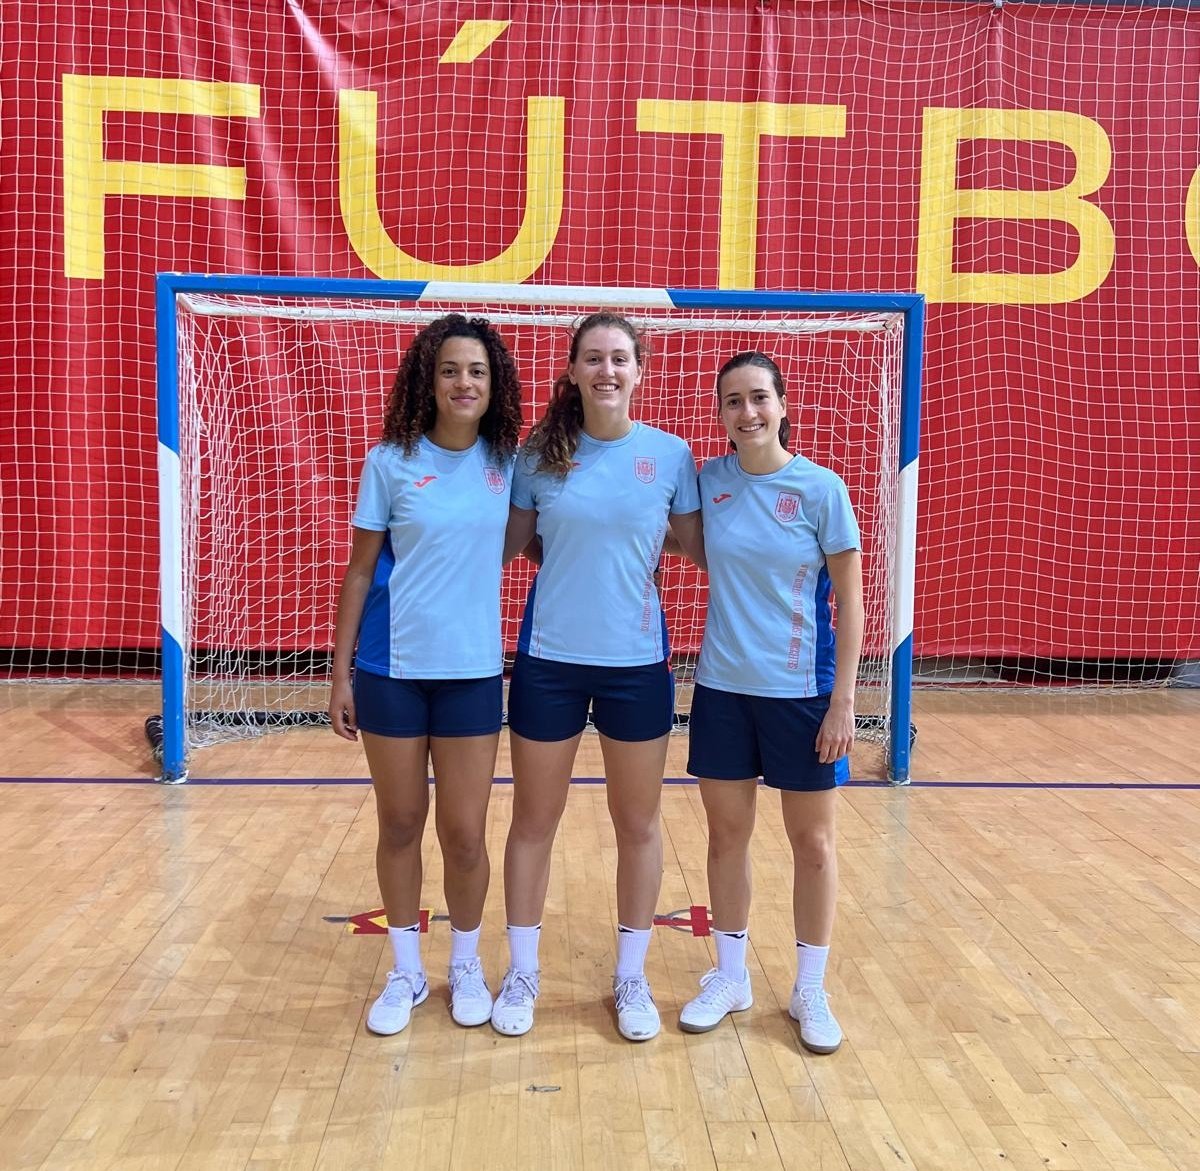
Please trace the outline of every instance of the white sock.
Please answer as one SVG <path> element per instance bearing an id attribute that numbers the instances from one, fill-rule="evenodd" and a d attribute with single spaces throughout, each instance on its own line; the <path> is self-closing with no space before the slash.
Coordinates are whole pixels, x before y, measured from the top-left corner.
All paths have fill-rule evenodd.
<path id="1" fill-rule="evenodd" d="M 538 970 L 538 952 L 541 928 L 539 924 L 534 926 L 520 926 L 508 925 L 507 932 L 510 954 L 510 966 L 515 970 L 535 974 Z"/>
<path id="2" fill-rule="evenodd" d="M 423 973 L 423 967 L 420 956 L 420 922 L 408 926 L 394 927 L 389 925 L 388 934 L 392 945 L 394 957 L 394 968 L 399 971 L 414 973 Z"/>
<path id="3" fill-rule="evenodd" d="M 823 987 L 826 967 L 830 949 L 828 946 L 821 947 L 797 941 L 797 975 L 795 987 L 798 989 L 811 988 L 819 989 Z"/>
<path id="4" fill-rule="evenodd" d="M 728 932 L 713 930 L 712 934 L 715 940 L 717 956 L 717 966 L 722 976 L 736 983 L 740 983 L 746 979 L 747 973 L 745 962 L 748 940 L 748 932 L 744 929 L 739 932 Z"/>
<path id="5" fill-rule="evenodd" d="M 651 929 L 630 929 L 618 924 L 617 945 L 617 959 L 615 977 L 617 982 L 644 975 L 644 964 L 650 941 Z"/>
<path id="6" fill-rule="evenodd" d="M 481 925 L 472 931 L 462 931 L 451 925 L 451 951 L 449 964 L 452 968 L 478 957 L 478 944 L 481 932 Z"/>

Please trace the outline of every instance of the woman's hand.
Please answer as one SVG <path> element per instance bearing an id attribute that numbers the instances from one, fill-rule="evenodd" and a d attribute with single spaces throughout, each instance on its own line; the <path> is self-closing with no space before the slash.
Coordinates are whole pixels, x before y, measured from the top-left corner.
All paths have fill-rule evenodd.
<path id="1" fill-rule="evenodd" d="M 351 741 L 358 740 L 354 697 L 351 682 L 346 678 L 333 680 L 328 708 L 332 728 L 337 735 Z"/>
<path id="2" fill-rule="evenodd" d="M 815 745 L 821 764 L 832 763 L 850 753 L 853 744 L 855 728 L 855 717 L 853 699 L 831 699 L 829 710 L 823 720 L 817 736 Z"/>

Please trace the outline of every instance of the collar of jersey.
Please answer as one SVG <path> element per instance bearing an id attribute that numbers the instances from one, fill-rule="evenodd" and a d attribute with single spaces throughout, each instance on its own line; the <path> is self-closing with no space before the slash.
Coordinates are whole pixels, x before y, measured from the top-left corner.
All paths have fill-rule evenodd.
<path id="1" fill-rule="evenodd" d="M 787 463 L 776 471 L 764 474 L 755 474 L 747 472 L 741 465 L 736 452 L 732 452 L 729 457 L 734 461 L 735 469 L 741 478 L 751 482 L 767 482 L 782 475 L 794 466 L 796 461 L 802 458 L 794 453 Z"/>
<path id="2" fill-rule="evenodd" d="M 432 452 L 450 459 L 458 459 L 467 457 L 476 449 L 481 441 L 478 437 L 468 449 L 458 450 L 444 449 L 430 440 L 427 434 L 422 434 L 419 442 Z"/>
<path id="3" fill-rule="evenodd" d="M 612 440 L 601 440 L 590 436 L 584 431 L 580 432 L 578 446 L 589 445 L 602 449 L 618 447 L 631 441 L 642 425 L 638 422 L 634 421 L 630 430 L 622 437 Z"/>

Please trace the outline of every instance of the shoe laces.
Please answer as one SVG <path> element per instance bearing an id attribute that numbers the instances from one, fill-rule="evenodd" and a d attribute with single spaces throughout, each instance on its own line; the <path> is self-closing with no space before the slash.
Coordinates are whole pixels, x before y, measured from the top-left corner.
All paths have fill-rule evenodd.
<path id="1" fill-rule="evenodd" d="M 397 1006 L 413 1000 L 420 985 L 423 981 L 419 974 L 406 971 L 393 970 L 388 973 L 386 984 L 379 998 L 383 1003 L 389 1006 Z"/>
<path id="2" fill-rule="evenodd" d="M 535 999 L 538 993 L 538 974 L 512 969 L 505 976 L 500 992 L 499 1001 L 505 1006 L 516 1006 L 531 1002 Z"/>
<path id="3" fill-rule="evenodd" d="M 480 995 L 487 989 L 479 958 L 473 957 L 460 964 L 451 967 L 449 980 L 453 992 Z"/>
<path id="4" fill-rule="evenodd" d="M 829 1008 L 827 995 L 824 988 L 805 987 L 799 990 L 799 998 L 803 1006 L 806 1018 L 813 1025 L 824 1025 L 830 1023 L 832 1016 Z"/>
<path id="5" fill-rule="evenodd" d="M 654 1009 L 654 1004 L 647 980 L 644 976 L 634 976 L 618 982 L 614 985 L 614 998 L 618 1012 L 627 1010 L 646 1011 Z"/>
<path id="6" fill-rule="evenodd" d="M 705 1005 L 717 1005 L 724 999 L 726 991 L 731 988 L 733 982 L 723 975 L 718 968 L 712 968 L 700 978 L 700 994 L 695 998 Z"/>

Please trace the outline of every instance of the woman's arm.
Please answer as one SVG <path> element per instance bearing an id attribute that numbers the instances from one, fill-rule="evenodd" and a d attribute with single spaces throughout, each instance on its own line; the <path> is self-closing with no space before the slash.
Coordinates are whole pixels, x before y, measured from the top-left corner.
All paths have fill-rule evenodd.
<path id="1" fill-rule="evenodd" d="M 837 624 L 834 685 L 829 708 L 817 736 L 816 746 L 821 763 L 830 763 L 849 753 L 853 743 L 855 727 L 854 699 L 864 631 L 864 615 L 862 557 L 859 550 L 854 549 L 826 556 L 826 562 L 837 603 Z"/>
<path id="2" fill-rule="evenodd" d="M 698 510 L 690 513 L 669 515 L 670 531 L 664 540 L 663 551 L 667 553 L 680 554 L 687 557 L 703 570 L 707 570 L 707 566 L 703 538 L 702 512 Z"/>
<path id="3" fill-rule="evenodd" d="M 351 681 L 351 669 L 365 602 L 387 533 L 354 527 L 351 554 L 339 593 L 335 623 L 331 692 L 328 710 L 334 733 L 349 740 L 357 740 L 356 716 Z"/>
<path id="4" fill-rule="evenodd" d="M 536 537 L 537 509 L 524 509 L 511 504 L 504 543 L 503 563 L 506 564 L 519 554 L 527 550 Z M 540 564 L 540 541 L 536 549 L 537 556 L 530 557 L 536 564 Z"/>

